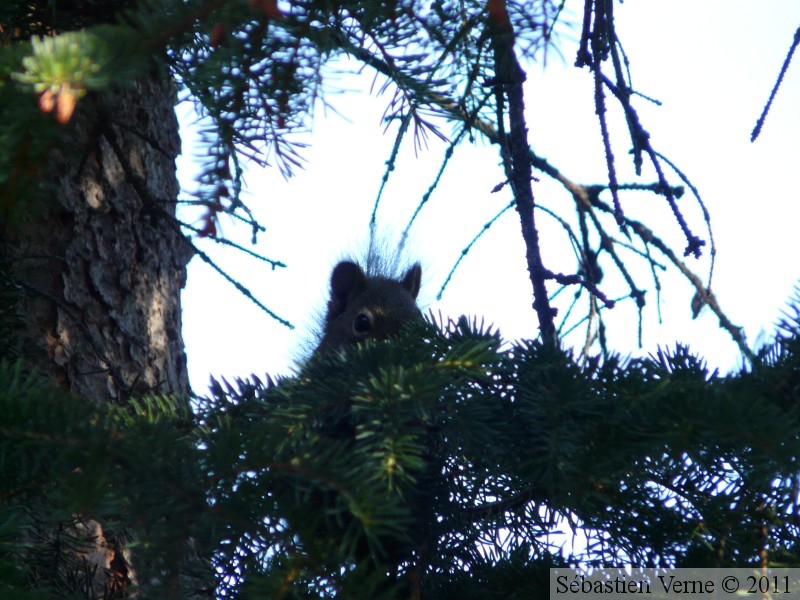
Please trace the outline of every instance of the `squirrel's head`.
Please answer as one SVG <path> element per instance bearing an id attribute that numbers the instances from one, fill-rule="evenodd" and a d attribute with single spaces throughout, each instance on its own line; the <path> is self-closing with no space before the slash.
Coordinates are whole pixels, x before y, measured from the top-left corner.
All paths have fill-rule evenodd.
<path id="1" fill-rule="evenodd" d="M 368 337 L 382 339 L 397 333 L 404 323 L 422 318 L 416 299 L 421 285 L 421 268 L 419 264 L 412 265 L 399 280 L 388 277 L 367 275 L 357 263 L 350 261 L 341 261 L 333 269 L 330 280 L 330 296 L 324 323 L 324 334 L 316 352 L 324 352 L 340 349 L 360 342 Z"/>

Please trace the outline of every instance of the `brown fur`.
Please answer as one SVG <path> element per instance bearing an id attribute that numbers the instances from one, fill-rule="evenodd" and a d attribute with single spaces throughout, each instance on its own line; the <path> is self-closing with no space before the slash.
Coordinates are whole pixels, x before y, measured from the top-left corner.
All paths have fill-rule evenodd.
<path id="1" fill-rule="evenodd" d="M 324 322 L 324 333 L 316 352 L 329 352 L 359 343 L 367 338 L 383 339 L 396 333 L 404 323 L 422 318 L 416 300 L 421 284 L 421 268 L 419 264 L 412 265 L 399 280 L 388 277 L 367 275 L 357 263 L 346 260 L 335 265 L 330 278 L 330 297 Z"/>

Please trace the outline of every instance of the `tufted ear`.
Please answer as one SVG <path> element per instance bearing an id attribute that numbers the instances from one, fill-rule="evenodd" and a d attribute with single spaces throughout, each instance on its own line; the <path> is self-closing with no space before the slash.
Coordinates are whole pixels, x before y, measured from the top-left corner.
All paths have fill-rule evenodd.
<path id="1" fill-rule="evenodd" d="M 421 266 L 417 263 L 410 267 L 403 277 L 401 284 L 409 293 L 413 299 L 416 299 L 421 287 Z"/>
<path id="2" fill-rule="evenodd" d="M 349 261 L 342 261 L 336 265 L 332 272 L 330 282 L 331 292 L 331 296 L 329 301 L 327 319 L 329 321 L 337 317 L 345 311 L 351 294 L 364 288 L 366 280 L 366 276 L 360 266 L 353 262 Z"/>

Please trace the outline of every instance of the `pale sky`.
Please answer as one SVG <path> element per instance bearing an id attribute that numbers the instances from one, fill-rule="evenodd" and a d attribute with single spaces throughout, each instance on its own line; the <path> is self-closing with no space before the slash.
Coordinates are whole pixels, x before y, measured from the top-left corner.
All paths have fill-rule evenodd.
<path id="1" fill-rule="evenodd" d="M 795 0 L 642 0 L 615 4 L 618 33 L 629 58 L 635 88 L 663 103 L 659 108 L 641 99 L 635 104 L 654 145 L 692 179 L 709 209 L 717 247 L 717 261 L 712 288 L 732 322 L 744 327 L 750 343 L 769 336 L 798 279 L 800 188 L 795 180 L 800 157 L 800 56 L 792 64 L 758 141 L 748 140 L 800 22 L 800 3 Z M 381 117 L 390 97 L 370 90 L 375 75 L 368 70 L 348 76 L 358 65 L 340 63 L 331 84 L 351 91 L 326 98 L 340 114 L 317 109 L 305 153 L 306 167 L 286 182 L 275 168 L 248 168 L 246 202 L 267 229 L 254 250 L 289 266 L 272 271 L 267 264 L 203 240 L 194 241 L 269 308 L 297 326 L 293 331 L 277 323 L 197 258 L 190 263 L 188 284 L 183 296 L 184 334 L 194 392 L 204 393 L 210 375 L 288 374 L 314 314 L 324 308 L 330 270 L 341 255 L 358 252 L 367 236 L 367 224 L 394 139 L 394 127 L 385 133 Z M 448 316 L 475 315 L 495 324 L 507 339 L 536 336 L 537 330 L 517 213 L 509 210 L 470 251 L 439 302 L 434 297 L 464 247 L 510 198 L 508 191 L 490 192 L 503 179 L 496 148 L 479 139 L 457 149 L 445 176 L 415 225 L 408 257 L 423 264 L 422 306 Z M 587 184 L 608 182 L 595 110 L 590 72 L 573 67 L 578 33 L 562 38 L 563 61 L 552 53 L 546 66 L 527 63 L 526 104 L 530 146 L 574 181 Z M 662 278 L 661 326 L 652 281 L 641 275 L 639 282 L 648 284 L 642 349 L 637 348 L 637 315 L 630 300 L 606 314 L 611 347 L 622 354 L 648 353 L 681 340 L 706 357 L 711 366 L 727 370 L 739 364 L 738 350 L 707 308 L 696 321 L 691 319 L 691 288 L 673 273 Z M 447 146 L 432 136 L 427 147 L 415 155 L 410 137 L 383 195 L 377 221 L 384 231 L 400 233 L 433 179 Z M 642 193 L 622 195 L 623 210 L 653 227 L 680 252 L 684 247 L 679 229 L 662 198 Z M 539 212 L 545 265 L 563 271 L 574 264 L 564 234 Z M 184 152 L 177 166 L 183 187 L 191 189 L 197 145 L 187 106 L 179 106 Z M 571 195 L 543 175 L 533 188 L 537 201 L 574 219 Z M 634 181 L 626 152 L 630 145 L 624 128 L 613 126 L 612 135 L 620 182 Z M 705 226 L 689 194 L 679 201 L 695 234 L 707 239 Z M 223 218 L 222 232 L 248 246 L 250 231 Z M 690 269 L 707 277 L 709 251 L 699 260 L 687 259 Z M 578 22 L 583 2 L 566 1 L 573 22 Z M 613 297 L 625 290 L 610 278 L 601 288 Z M 611 122 L 620 124 L 620 112 L 610 98 Z M 582 345 L 582 333 L 565 340 L 568 345 Z M 651 183 L 646 172 L 638 182 Z"/>

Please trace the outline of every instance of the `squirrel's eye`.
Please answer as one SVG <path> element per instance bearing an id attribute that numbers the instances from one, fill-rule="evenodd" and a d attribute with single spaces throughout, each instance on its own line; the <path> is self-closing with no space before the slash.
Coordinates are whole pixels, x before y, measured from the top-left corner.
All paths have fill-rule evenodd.
<path id="1" fill-rule="evenodd" d="M 372 328 L 372 323 L 369 315 L 362 312 L 357 315 L 353 323 L 353 329 L 355 333 L 360 334 L 365 334 L 369 332 Z"/>

